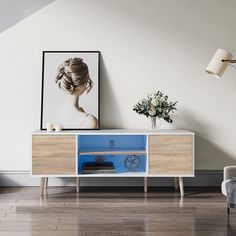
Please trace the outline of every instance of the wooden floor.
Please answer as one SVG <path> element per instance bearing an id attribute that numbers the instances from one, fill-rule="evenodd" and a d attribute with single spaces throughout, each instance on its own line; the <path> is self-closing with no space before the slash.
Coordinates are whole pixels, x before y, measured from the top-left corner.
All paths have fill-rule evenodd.
<path id="1" fill-rule="evenodd" d="M 0 188 L 0 235 L 7 236 L 17 235 L 18 236 L 38 235 L 59 236 L 91 235 L 98 236 L 114 235 L 157 236 L 167 236 L 204 235 L 208 236 L 212 235 L 217 236 L 224 235 L 236 235 L 236 209 L 233 209 L 229 219 L 226 210 L 225 198 L 221 195 L 219 189 L 200 188 L 186 190 L 186 196 L 180 200 L 179 193 L 170 188 L 160 189 L 161 188 L 152 189 L 145 195 L 141 189 L 124 188 L 126 189 L 103 188 L 89 189 L 82 188 L 81 192 L 76 194 L 74 187 L 49 187 L 48 196 L 43 198 L 39 198 L 39 188 L 35 187 L 9 187 L 7 188 Z"/>

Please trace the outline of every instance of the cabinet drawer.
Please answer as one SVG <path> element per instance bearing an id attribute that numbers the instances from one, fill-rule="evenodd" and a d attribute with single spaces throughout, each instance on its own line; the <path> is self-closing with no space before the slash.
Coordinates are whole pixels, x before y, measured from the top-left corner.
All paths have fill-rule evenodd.
<path id="1" fill-rule="evenodd" d="M 149 135 L 149 174 L 158 175 L 193 175 L 193 135 Z"/>
<path id="2" fill-rule="evenodd" d="M 74 174 L 76 173 L 76 168 L 75 164 L 76 156 L 76 140 L 75 135 L 45 135 L 34 135 L 32 138 L 32 174 L 43 175 L 48 175 L 59 174 L 63 175 Z"/>

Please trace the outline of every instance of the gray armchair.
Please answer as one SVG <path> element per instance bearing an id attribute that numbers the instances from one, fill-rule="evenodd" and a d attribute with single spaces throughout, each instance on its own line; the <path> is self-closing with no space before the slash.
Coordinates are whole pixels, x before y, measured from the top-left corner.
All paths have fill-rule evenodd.
<path id="1" fill-rule="evenodd" d="M 224 174 L 223 178 L 224 177 L 221 187 L 222 193 L 226 196 L 227 196 L 226 185 L 232 178 L 236 178 L 236 165 L 234 166 L 228 166 L 224 167 L 224 171 L 223 176 Z M 228 204 L 228 214 L 230 210 L 230 207 Z"/>

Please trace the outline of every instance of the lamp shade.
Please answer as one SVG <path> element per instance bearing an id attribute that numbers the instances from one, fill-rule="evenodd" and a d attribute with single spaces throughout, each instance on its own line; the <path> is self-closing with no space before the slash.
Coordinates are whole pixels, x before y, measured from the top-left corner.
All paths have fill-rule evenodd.
<path id="1" fill-rule="evenodd" d="M 230 62 L 222 62 L 222 60 L 231 60 L 233 57 L 234 56 L 225 50 L 221 49 L 217 49 L 217 50 L 206 69 L 206 72 L 212 75 L 217 78 L 221 78 L 221 77 L 225 71 L 229 63 Z"/>

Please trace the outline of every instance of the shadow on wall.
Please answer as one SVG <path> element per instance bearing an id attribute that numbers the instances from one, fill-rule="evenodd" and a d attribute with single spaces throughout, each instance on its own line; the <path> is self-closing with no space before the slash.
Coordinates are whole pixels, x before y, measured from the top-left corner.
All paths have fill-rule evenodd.
<path id="1" fill-rule="evenodd" d="M 217 131 L 217 127 L 212 127 L 212 124 L 204 122 L 201 122 L 201 120 L 194 116 L 189 112 L 185 111 L 181 111 L 181 116 L 175 116 L 175 121 L 174 126 L 178 129 L 187 129 L 192 130 L 195 134 L 195 168 L 199 170 L 200 169 L 209 169 L 213 170 L 222 169 L 223 166 L 232 165 L 236 165 L 236 158 L 228 153 L 212 141 L 211 130 Z"/>
<path id="2" fill-rule="evenodd" d="M 111 78 L 110 78 L 105 65 L 102 55 L 101 54 L 100 63 L 100 128 L 103 129 L 112 129 L 121 128 L 120 124 L 122 123 L 122 119 L 120 114 L 115 95 L 114 96 L 114 91 L 111 84 Z"/>

